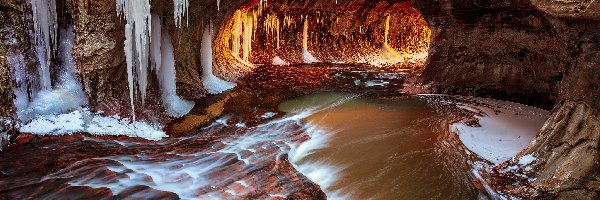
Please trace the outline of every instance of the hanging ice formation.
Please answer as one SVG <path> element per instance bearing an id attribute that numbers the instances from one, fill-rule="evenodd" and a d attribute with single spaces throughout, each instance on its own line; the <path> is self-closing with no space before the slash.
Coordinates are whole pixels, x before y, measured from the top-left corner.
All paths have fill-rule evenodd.
<path id="1" fill-rule="evenodd" d="M 42 90 L 33 96 L 33 99 L 29 102 L 27 91 L 27 87 L 24 83 L 29 75 L 26 74 L 24 60 L 22 54 L 11 54 L 9 61 L 10 65 L 15 69 L 15 74 L 17 85 L 14 89 L 15 93 L 19 119 L 21 123 L 19 127 L 20 132 L 44 135 L 58 135 L 84 132 L 101 135 L 126 135 L 132 137 L 141 137 L 151 140 L 158 140 L 167 136 L 165 132 L 161 131 L 162 127 L 153 126 L 143 122 L 132 122 L 128 119 L 122 119 L 118 116 L 112 117 L 104 117 L 91 112 L 85 106 L 87 103 L 87 98 L 80 83 L 75 78 L 75 63 L 73 57 L 73 43 L 75 36 L 72 25 L 61 29 L 59 50 L 58 53 L 62 65 L 58 66 L 59 73 L 53 89 L 49 90 Z"/>
<path id="2" fill-rule="evenodd" d="M 384 43 L 382 48 L 383 50 L 383 55 L 388 59 L 397 59 L 397 58 L 402 56 L 392 47 L 389 44 L 389 34 L 390 22 L 391 16 L 388 15 L 386 21 L 385 26 L 384 39 Z"/>
<path id="3" fill-rule="evenodd" d="M 201 46 L 201 64 L 203 68 L 203 76 L 202 78 L 204 86 L 208 93 L 213 94 L 218 94 L 235 87 L 236 84 L 222 80 L 214 75 L 212 71 L 213 59 L 211 31 L 210 25 L 205 28 L 202 39 Z"/>
<path id="4" fill-rule="evenodd" d="M 134 68 L 137 73 L 135 76 L 141 96 L 142 104 L 144 104 L 146 95 L 149 53 L 150 33 L 151 27 L 150 0 L 117 0 L 117 7 L 116 9 L 119 16 L 124 15 L 128 24 L 125 25 L 125 42 L 124 49 L 126 57 L 128 78 L 130 93 L 131 115 L 135 121 L 134 102 L 135 91 L 134 86 Z"/>
<path id="5" fill-rule="evenodd" d="M 33 12 L 34 32 L 36 53 L 39 63 L 39 74 L 40 88 L 43 90 L 47 90 L 51 89 L 50 69 L 49 69 L 52 52 L 56 47 L 56 32 L 57 26 L 56 21 L 56 5 L 55 0 L 32 0 L 30 1 Z"/>
<path id="6" fill-rule="evenodd" d="M 311 63 L 318 62 L 318 61 L 308 50 L 308 17 L 306 17 L 304 21 L 303 34 L 303 49 L 302 56 L 305 63 Z"/>
<path id="7" fill-rule="evenodd" d="M 161 94 L 161 98 L 167 114 L 174 117 L 180 117 L 188 113 L 193 107 L 195 103 L 184 100 L 177 95 L 176 90 L 176 79 L 175 60 L 173 48 L 171 41 L 171 37 L 166 27 L 162 27 L 160 18 L 157 14 L 152 14 L 152 39 L 150 52 L 152 64 L 157 73 Z"/>
<path id="8" fill-rule="evenodd" d="M 87 99 L 79 82 L 74 77 L 74 62 L 72 54 L 72 50 L 74 38 L 74 34 L 72 26 L 60 30 L 61 34 L 59 50 L 59 56 L 62 64 L 59 69 L 59 76 L 54 88 L 50 88 L 42 89 L 29 95 L 26 84 L 28 76 L 25 69 L 24 61 L 22 55 L 15 56 L 9 59 L 10 64 L 15 70 L 15 74 L 17 85 L 14 89 L 14 93 L 16 97 L 15 103 L 17 108 L 17 116 L 21 122 L 27 122 L 33 119 L 37 116 L 41 116 L 61 114 L 73 111 L 87 104 Z M 33 97 L 30 100 L 29 96 Z"/>
<path id="9" fill-rule="evenodd" d="M 280 23 L 279 19 L 277 15 L 267 14 L 267 16 L 264 22 L 265 32 L 269 33 L 268 34 L 267 36 L 270 36 L 275 35 L 276 44 L 278 49 L 280 46 Z"/>
<path id="10" fill-rule="evenodd" d="M 175 25 L 179 27 L 181 27 L 184 15 L 188 16 L 187 15 L 188 13 L 189 1 L 187 0 L 173 0 L 174 8 L 174 15 Z M 187 18 L 186 20 L 186 26 L 187 24 Z"/>
<path id="11" fill-rule="evenodd" d="M 252 39 L 254 31 L 255 19 L 254 12 L 249 13 L 245 11 L 238 10 L 234 13 L 233 20 L 234 20 L 232 30 L 232 54 L 235 59 L 244 64 L 248 66 L 252 66 L 252 63 L 249 61 L 252 49 Z M 241 48 L 242 52 L 239 52 Z"/>

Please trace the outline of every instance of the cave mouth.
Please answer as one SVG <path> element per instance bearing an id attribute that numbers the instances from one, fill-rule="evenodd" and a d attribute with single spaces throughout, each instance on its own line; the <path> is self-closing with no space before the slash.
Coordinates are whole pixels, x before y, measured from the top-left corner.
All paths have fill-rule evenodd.
<path id="1" fill-rule="evenodd" d="M 385 2 L 357 4 L 353 3 L 338 3 L 333 1 L 305 4 L 283 1 L 272 1 L 266 5 L 256 2 L 252 2 L 241 7 L 234 12 L 225 26 L 221 44 L 226 58 L 234 60 L 248 67 L 263 65 L 297 65 L 318 63 L 323 64 L 360 64 L 392 71 L 409 69 L 419 71 L 423 68 L 427 59 L 430 42 L 431 31 L 427 22 L 412 2 L 389 3 Z M 334 6 L 338 9 L 329 9 Z"/>

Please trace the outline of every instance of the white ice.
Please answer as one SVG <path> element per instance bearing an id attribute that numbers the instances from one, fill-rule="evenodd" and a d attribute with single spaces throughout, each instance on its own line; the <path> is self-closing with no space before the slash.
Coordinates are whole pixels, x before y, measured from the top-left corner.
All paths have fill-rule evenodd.
<path id="1" fill-rule="evenodd" d="M 153 31 L 151 46 L 151 60 L 156 69 L 161 93 L 161 98 L 167 114 L 174 117 L 180 117 L 188 113 L 193 108 L 194 103 L 183 99 L 177 95 L 176 84 L 176 77 L 175 60 L 173 46 L 171 42 L 171 37 L 166 27 L 162 27 L 159 16 L 154 14 L 153 15 Z"/>
<path id="2" fill-rule="evenodd" d="M 311 63 L 320 62 L 309 52 L 308 47 L 308 30 L 309 26 L 308 23 L 308 19 L 307 17 L 304 21 L 303 34 L 303 50 L 302 54 L 303 60 L 305 63 Z"/>
<path id="3" fill-rule="evenodd" d="M 203 74 L 202 78 L 204 86 L 208 93 L 213 94 L 218 94 L 233 88 L 237 85 L 234 83 L 228 82 L 221 79 L 217 77 L 213 74 L 213 59 L 212 40 L 210 26 L 207 26 L 204 31 L 202 39 L 201 50 L 201 64 L 203 68 Z"/>
<path id="4" fill-rule="evenodd" d="M 131 137 L 139 137 L 151 140 L 159 140 L 167 136 L 160 126 L 155 126 L 142 122 L 135 122 L 131 123 L 128 119 L 122 119 L 117 116 L 109 117 L 104 117 L 93 113 L 86 109 L 80 109 L 65 114 L 40 116 L 28 123 L 21 126 L 20 131 L 26 133 L 31 133 L 43 135 L 58 135 L 71 134 L 83 132 L 100 135 L 123 135 Z"/>
<path id="5" fill-rule="evenodd" d="M 272 63 L 273 65 L 277 65 L 281 66 L 285 65 L 289 65 L 290 63 L 287 62 L 283 60 L 283 59 L 278 56 L 277 56 L 273 58 Z"/>

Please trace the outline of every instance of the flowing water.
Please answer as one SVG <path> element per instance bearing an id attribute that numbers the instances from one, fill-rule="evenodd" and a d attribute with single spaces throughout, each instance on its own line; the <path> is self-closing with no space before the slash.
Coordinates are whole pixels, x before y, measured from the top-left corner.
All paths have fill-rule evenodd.
<path id="1" fill-rule="evenodd" d="M 441 96 L 418 96 L 385 100 L 340 93 L 323 93 L 305 96 L 282 103 L 278 108 L 287 114 L 282 118 L 270 113 L 260 116 L 266 120 L 262 125 L 246 127 L 243 122 L 233 123 L 225 117 L 200 130 L 194 136 L 166 138 L 158 142 L 146 142 L 77 136 L 64 136 L 42 140 L 15 150 L 4 151 L 0 160 L 0 196 L 19 198 L 60 198 L 66 195 L 82 198 L 109 198 L 115 194 L 117 198 L 204 199 L 230 199 L 235 198 L 266 199 L 284 197 L 307 187 L 303 179 L 291 172 L 293 168 L 284 162 L 287 158 L 293 163 L 293 167 L 321 186 L 330 198 L 367 199 L 485 199 L 497 197 L 493 192 L 486 192 L 485 182 L 480 176 L 492 162 L 480 158 L 462 145 L 459 135 L 450 131 L 459 124 L 500 114 L 485 114 L 476 109 L 486 107 L 498 111 L 515 107 L 526 116 L 545 116 L 543 112 L 502 102 L 469 98 Z M 535 135 L 533 130 L 528 136 L 518 135 L 524 141 Z M 472 127 L 479 127 L 473 123 L 465 123 Z M 534 128 L 542 125 L 531 123 Z"/>

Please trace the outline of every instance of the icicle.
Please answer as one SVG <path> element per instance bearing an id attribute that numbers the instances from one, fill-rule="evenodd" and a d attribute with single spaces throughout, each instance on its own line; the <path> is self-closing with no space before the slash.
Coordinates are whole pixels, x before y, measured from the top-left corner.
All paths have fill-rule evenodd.
<path id="1" fill-rule="evenodd" d="M 389 44 L 389 34 L 390 20 L 391 18 L 388 14 L 385 25 L 384 39 L 384 43 L 382 48 L 383 50 L 383 55 L 387 60 L 395 62 L 400 62 L 404 60 L 403 56 L 399 53 L 391 46 Z"/>
<path id="2" fill-rule="evenodd" d="M 232 55 L 237 58 L 239 59 L 240 55 L 241 41 L 241 37 L 243 34 L 243 28 L 242 11 L 237 10 L 234 14 L 233 19 L 234 20 L 232 30 Z"/>
<path id="3" fill-rule="evenodd" d="M 246 12 L 243 16 L 243 42 L 242 40 L 243 55 L 242 59 L 247 62 L 249 62 L 249 59 L 252 47 L 253 27 L 253 18 L 250 18 Z"/>
<path id="4" fill-rule="evenodd" d="M 189 1 L 187 0 L 173 0 L 174 8 L 174 16 L 175 24 L 177 27 L 181 27 L 182 21 L 183 16 L 186 15 L 187 17 L 188 13 Z M 186 26 L 188 22 L 186 18 Z"/>
<path id="5" fill-rule="evenodd" d="M 133 51 L 133 40 L 132 42 L 133 37 L 132 36 L 133 32 L 130 25 L 126 23 L 125 28 L 125 34 L 126 38 L 124 43 L 124 47 L 126 56 L 127 69 L 128 79 L 128 83 L 129 91 L 132 121 L 135 121 L 136 115 L 135 117 L 134 95 L 135 94 L 134 85 L 133 63 L 134 62 Z"/>
<path id="6" fill-rule="evenodd" d="M 270 36 L 275 35 L 276 37 L 277 48 L 279 48 L 280 44 L 280 24 L 279 19 L 277 15 L 274 15 L 268 14 L 265 20 L 265 30 L 268 34 L 268 36 Z"/>
<path id="7" fill-rule="evenodd" d="M 305 63 L 311 63 L 318 62 L 318 61 L 308 50 L 308 18 L 309 17 L 305 18 L 303 30 L 303 59 Z"/>
<path id="8" fill-rule="evenodd" d="M 217 6 L 219 12 L 220 10 L 220 0 L 217 0 Z"/>
<path id="9" fill-rule="evenodd" d="M 212 71 L 213 60 L 212 53 L 212 40 L 210 30 L 210 26 L 207 26 L 204 31 L 202 39 L 201 48 L 201 64 L 203 68 L 203 78 L 202 76 L 204 86 L 208 93 L 213 94 L 218 94 L 235 87 L 237 84 L 232 83 L 222 80 L 214 75 Z"/>
<path id="10" fill-rule="evenodd" d="M 160 17 L 156 14 L 152 13 L 152 26 L 151 35 L 152 35 L 150 47 L 150 54 L 153 68 L 157 74 L 158 76 L 158 73 L 162 64 L 161 49 L 161 36 L 162 38 L 161 29 L 161 21 Z"/>
<path id="11" fill-rule="evenodd" d="M 126 34 L 126 43 L 125 49 L 127 62 L 128 79 L 130 87 L 130 98 L 132 103 L 135 90 L 133 90 L 133 76 L 134 64 L 136 66 L 138 88 L 141 95 L 142 105 L 145 103 L 145 99 L 147 87 L 147 78 L 149 58 L 149 46 L 151 35 L 151 26 L 152 18 L 150 12 L 150 0 L 117 0 L 117 7 L 116 9 L 119 16 L 124 15 L 127 21 L 126 28 L 126 33 L 128 30 L 132 34 Z M 132 114 L 134 118 L 133 111 L 132 109 Z"/>
<path id="12" fill-rule="evenodd" d="M 49 66 L 52 58 L 52 52 L 56 47 L 56 31 L 57 27 L 56 22 L 56 5 L 55 0 L 30 0 L 33 12 L 33 16 L 35 37 L 35 42 L 38 60 L 40 64 L 39 69 L 40 85 L 42 90 L 47 90 L 51 89 L 51 83 Z"/>
<path id="13" fill-rule="evenodd" d="M 157 73 L 161 94 L 163 104 L 168 115 L 175 117 L 180 117 L 188 113 L 193 107 L 195 103 L 184 100 L 177 95 L 176 88 L 176 77 L 175 60 L 173 48 L 171 41 L 171 37 L 166 27 L 162 27 L 159 16 L 154 14 L 153 15 L 152 33 L 153 32 L 151 45 L 152 47 L 151 52 L 151 58 L 154 65 L 162 65 L 158 68 Z"/>
<path id="14" fill-rule="evenodd" d="M 391 18 L 388 14 L 385 25 L 384 40 L 384 45 L 389 45 L 388 41 L 389 35 L 389 33 L 390 19 Z"/>

